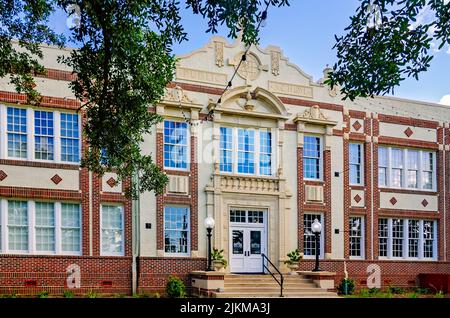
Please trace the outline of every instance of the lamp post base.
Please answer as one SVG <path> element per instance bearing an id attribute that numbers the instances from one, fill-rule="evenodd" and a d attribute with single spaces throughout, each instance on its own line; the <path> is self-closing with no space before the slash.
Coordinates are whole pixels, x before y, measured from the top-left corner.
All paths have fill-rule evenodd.
<path id="1" fill-rule="evenodd" d="M 313 272 L 319 272 L 323 271 L 319 268 L 316 268 L 311 271 Z"/>

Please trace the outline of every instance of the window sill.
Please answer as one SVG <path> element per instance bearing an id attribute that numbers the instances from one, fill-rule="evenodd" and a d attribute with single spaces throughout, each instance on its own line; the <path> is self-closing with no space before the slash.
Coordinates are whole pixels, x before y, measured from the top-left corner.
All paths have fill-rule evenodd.
<path id="1" fill-rule="evenodd" d="M 416 189 L 410 188 L 411 189 L 405 188 L 395 188 L 383 187 L 379 187 L 380 192 L 392 192 L 410 194 L 421 194 L 436 195 L 439 193 L 435 190 L 420 189 Z"/>

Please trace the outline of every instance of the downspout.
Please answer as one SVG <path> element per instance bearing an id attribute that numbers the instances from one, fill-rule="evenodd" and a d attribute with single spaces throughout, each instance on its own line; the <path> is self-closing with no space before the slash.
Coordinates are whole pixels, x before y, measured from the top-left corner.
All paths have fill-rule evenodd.
<path id="1" fill-rule="evenodd" d="M 447 241 L 446 230 L 448 224 L 446 224 L 446 198 L 447 194 L 446 189 L 446 178 L 448 178 L 447 174 L 446 173 L 446 152 L 447 154 L 446 147 L 446 126 L 444 122 L 443 127 L 443 138 L 442 136 L 443 142 L 443 221 L 445 226 L 443 227 L 444 229 L 443 237 L 444 257 L 444 261 L 448 260 L 447 259 L 447 252 L 446 239 Z"/>
<path id="2" fill-rule="evenodd" d="M 138 289 L 139 277 L 139 268 L 140 246 L 140 205 L 139 178 L 137 169 L 132 178 L 132 182 L 135 186 L 137 192 L 136 196 L 132 201 L 132 221 L 133 219 L 132 233 L 132 292 L 133 294 L 137 294 Z"/>
<path id="3" fill-rule="evenodd" d="M 371 123 L 371 144 L 370 142 L 371 150 L 371 159 L 370 157 L 371 168 L 370 166 L 372 177 L 370 178 L 371 180 L 371 231 L 371 260 L 375 259 L 374 258 L 374 180 L 374 165 L 373 161 L 374 155 L 373 150 L 374 152 L 373 142 L 374 144 L 373 129 L 373 114 L 372 112 L 370 121 Z"/>

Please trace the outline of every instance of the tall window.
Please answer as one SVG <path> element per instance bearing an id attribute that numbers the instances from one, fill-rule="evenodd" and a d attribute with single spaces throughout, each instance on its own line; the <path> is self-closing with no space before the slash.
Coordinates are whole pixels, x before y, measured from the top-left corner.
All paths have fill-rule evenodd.
<path id="1" fill-rule="evenodd" d="M 322 169 L 321 146 L 321 141 L 320 137 L 314 136 L 308 136 L 304 136 L 303 161 L 304 178 L 308 179 L 321 180 Z"/>
<path id="2" fill-rule="evenodd" d="M 8 202 L 8 238 L 9 244 L 8 248 L 12 251 L 28 251 L 28 207 L 26 201 L 18 201 L 12 200 Z"/>
<path id="3" fill-rule="evenodd" d="M 379 186 L 387 186 L 387 182 L 388 162 L 389 161 L 388 156 L 388 150 L 387 148 L 379 147 L 378 150 L 378 163 L 379 161 L 378 174 Z"/>
<path id="4" fill-rule="evenodd" d="M 351 142 L 349 148 L 350 180 L 350 184 L 361 185 L 363 182 L 363 159 L 362 161 L 363 155 L 362 144 L 352 143 Z"/>
<path id="5" fill-rule="evenodd" d="M 165 252 L 172 254 L 189 255 L 189 235 L 190 231 L 189 216 L 189 207 L 166 206 L 164 212 L 164 234 Z"/>
<path id="6" fill-rule="evenodd" d="M 78 162 L 80 157 L 79 152 L 79 129 L 78 116 L 77 114 L 61 113 L 60 117 L 61 133 L 61 160 L 71 162 Z"/>
<path id="7" fill-rule="evenodd" d="M 379 248 L 379 256 L 382 257 L 387 257 L 388 255 L 388 242 L 389 232 L 388 223 L 388 219 L 379 219 L 378 224 L 378 228 Z"/>
<path id="8" fill-rule="evenodd" d="M 410 150 L 408 152 L 408 156 L 407 160 L 408 164 L 407 169 L 407 187 L 410 188 L 418 188 L 418 183 L 419 161 L 419 157 L 420 153 L 418 151 Z"/>
<path id="9" fill-rule="evenodd" d="M 55 251 L 55 214 L 54 203 L 42 202 L 35 202 L 35 229 L 36 251 Z"/>
<path id="10" fill-rule="evenodd" d="M 379 181 L 379 186 L 384 187 L 388 187 L 414 189 L 422 189 L 431 190 L 435 189 L 436 167 L 435 161 L 436 154 L 432 152 L 413 149 L 405 149 L 386 147 L 379 147 L 378 159 Z"/>
<path id="11" fill-rule="evenodd" d="M 35 143 L 35 159 L 50 160 L 54 160 L 54 129 L 53 112 L 41 111 L 34 111 Z"/>
<path id="12" fill-rule="evenodd" d="M 240 173 L 253 174 L 255 171 L 255 159 L 254 155 L 255 149 L 255 131 L 250 129 L 238 129 L 238 172 Z"/>
<path id="13" fill-rule="evenodd" d="M 188 165 L 188 150 L 187 127 L 187 123 L 182 122 L 164 121 L 164 167 L 169 168 L 183 169 L 187 169 Z"/>
<path id="14" fill-rule="evenodd" d="M 271 132 L 267 131 L 260 131 L 260 155 L 259 162 L 260 174 L 263 175 L 271 175 L 271 171 L 272 151 L 272 136 Z"/>
<path id="15" fill-rule="evenodd" d="M 349 252 L 350 256 L 354 257 L 358 257 L 360 258 L 364 257 L 364 249 L 363 245 L 364 241 L 363 237 L 364 233 L 363 226 L 363 217 L 350 217 L 349 220 Z"/>
<path id="16" fill-rule="evenodd" d="M 273 157 L 273 148 L 272 132 L 265 129 L 240 128 L 220 127 L 220 171 L 225 172 L 232 172 L 240 174 L 252 174 L 266 176 L 272 175 Z"/>
<path id="17" fill-rule="evenodd" d="M 123 210 L 122 206 L 108 205 L 102 205 L 101 225 L 102 245 L 102 255 L 124 255 L 124 219 Z"/>
<path id="18" fill-rule="evenodd" d="M 80 204 L 61 203 L 61 248 L 62 252 L 81 252 L 81 221 Z"/>
<path id="19" fill-rule="evenodd" d="M 325 222 L 322 222 L 322 214 L 304 214 L 304 256 L 308 257 L 309 256 L 315 256 L 316 250 L 316 243 L 315 236 L 312 231 L 312 224 L 316 218 L 323 226 Z M 323 238 L 324 228 L 322 228 L 322 232 L 320 236 L 320 240 L 318 248 L 319 255 L 322 256 L 322 252 Z"/>
<path id="20" fill-rule="evenodd" d="M 379 255 L 381 258 L 426 259 L 436 259 L 437 253 L 437 240 L 436 229 L 437 225 L 436 221 L 428 220 L 406 219 L 393 219 L 381 218 L 378 223 L 379 225 Z"/>
<path id="21" fill-rule="evenodd" d="M 27 158 L 27 113 L 26 109 L 9 107 L 7 109 L 7 128 L 8 150 L 8 157 L 17 158 Z"/>
<path id="22" fill-rule="evenodd" d="M 233 170 L 233 132 L 232 128 L 224 127 L 220 127 L 220 171 L 227 172 L 232 172 Z"/>

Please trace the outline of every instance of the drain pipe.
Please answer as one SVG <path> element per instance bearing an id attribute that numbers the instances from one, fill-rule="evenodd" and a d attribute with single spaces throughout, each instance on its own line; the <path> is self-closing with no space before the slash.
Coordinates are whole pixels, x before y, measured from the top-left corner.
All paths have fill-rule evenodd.
<path id="1" fill-rule="evenodd" d="M 132 293 L 136 294 L 138 290 L 139 276 L 139 267 L 140 245 L 140 208 L 139 175 L 137 169 L 132 178 L 132 182 L 137 190 L 137 197 L 132 200 L 132 254 Z"/>
<path id="2" fill-rule="evenodd" d="M 371 156 L 370 160 L 371 168 L 370 166 L 371 172 L 371 192 L 371 260 L 374 260 L 374 180 L 374 172 L 375 174 L 374 167 L 373 159 L 374 157 L 374 146 L 373 148 L 374 140 L 373 132 L 374 118 L 374 113 L 371 113 L 371 121 L 370 119 L 371 127 L 371 141 L 370 145 L 371 149 Z"/>

